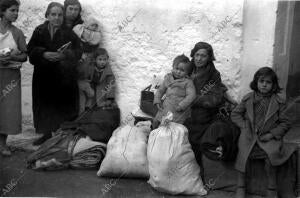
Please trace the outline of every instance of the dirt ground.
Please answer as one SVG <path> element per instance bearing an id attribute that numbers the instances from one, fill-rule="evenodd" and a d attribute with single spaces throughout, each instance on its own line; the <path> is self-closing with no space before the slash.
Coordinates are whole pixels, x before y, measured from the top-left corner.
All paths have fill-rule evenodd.
<path id="1" fill-rule="evenodd" d="M 9 138 L 9 144 L 13 146 L 14 151 L 12 157 L 5 158 L 0 156 L 0 196 L 27 197 L 106 197 L 110 198 L 121 197 L 146 197 L 175 197 L 170 195 L 158 192 L 151 187 L 147 182 L 147 180 L 119 178 L 101 178 L 96 176 L 97 170 L 72 170 L 50 171 L 35 171 L 27 169 L 25 160 L 27 155 L 35 148 L 31 144 L 33 140 L 37 137 L 32 130 L 26 130 L 23 134 Z M 227 198 L 234 197 L 235 183 L 235 179 L 236 175 L 234 170 L 230 168 L 225 168 L 219 163 L 207 160 L 205 160 L 205 177 L 207 182 L 209 182 L 214 190 L 209 192 L 206 198 Z M 196 196 L 175 196 L 178 197 L 198 197 Z M 258 198 L 261 197 L 252 195 L 248 197 Z"/>

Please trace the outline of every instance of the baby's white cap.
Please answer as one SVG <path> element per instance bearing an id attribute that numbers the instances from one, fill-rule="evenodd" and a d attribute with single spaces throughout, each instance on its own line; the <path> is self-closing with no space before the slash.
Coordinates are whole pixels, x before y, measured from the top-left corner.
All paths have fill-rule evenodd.
<path id="1" fill-rule="evenodd" d="M 95 24 L 98 26 L 97 30 L 95 31 L 99 31 L 100 29 L 99 21 L 95 18 L 93 16 L 89 16 L 85 21 L 84 23 L 85 27 L 89 27 Z"/>

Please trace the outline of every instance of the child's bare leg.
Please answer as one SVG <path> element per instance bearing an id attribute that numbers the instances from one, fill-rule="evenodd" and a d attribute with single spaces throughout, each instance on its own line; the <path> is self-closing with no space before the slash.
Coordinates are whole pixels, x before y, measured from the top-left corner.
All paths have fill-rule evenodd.
<path id="1" fill-rule="evenodd" d="M 268 184 L 267 197 L 270 198 L 276 198 L 277 196 L 276 179 L 276 167 L 272 166 L 269 159 L 266 159 L 265 162 L 265 169 L 267 176 Z"/>
<path id="2" fill-rule="evenodd" d="M 243 173 L 239 171 L 238 172 L 237 185 L 236 194 L 236 198 L 245 198 L 246 192 L 245 174 L 246 173 Z"/>
<path id="3" fill-rule="evenodd" d="M 86 103 L 86 107 L 87 107 L 91 108 L 92 106 L 93 99 L 95 95 L 95 92 L 94 91 L 91 87 L 87 93 Z"/>
<path id="4" fill-rule="evenodd" d="M 79 90 L 79 114 L 83 113 L 85 109 L 86 102 L 86 98 L 85 93 L 81 90 Z"/>

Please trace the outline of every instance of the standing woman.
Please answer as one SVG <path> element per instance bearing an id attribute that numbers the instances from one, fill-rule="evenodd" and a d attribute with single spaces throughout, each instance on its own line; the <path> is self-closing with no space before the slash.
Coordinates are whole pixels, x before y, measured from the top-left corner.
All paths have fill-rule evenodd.
<path id="1" fill-rule="evenodd" d="M 0 3 L 0 47 L 1 51 L 0 60 L 0 126 L 0 150 L 1 154 L 7 156 L 12 155 L 6 144 L 6 140 L 8 135 L 13 135 L 17 134 L 21 132 L 21 116 L 22 118 L 21 109 L 21 77 L 20 72 L 21 62 L 25 62 L 27 58 L 26 51 L 26 43 L 25 38 L 23 32 L 12 24 L 18 19 L 19 3 L 17 0 L 1 0 Z M 3 51 L 2 49 L 7 49 Z"/>
<path id="2" fill-rule="evenodd" d="M 76 35 L 70 29 L 62 27 L 63 21 L 63 5 L 56 2 L 51 2 L 48 6 L 45 14 L 46 22 L 36 27 L 28 44 L 28 53 L 30 63 L 34 65 L 34 69 L 32 86 L 33 106 L 34 125 L 36 132 L 44 134 L 41 138 L 35 141 L 33 145 L 39 145 L 51 137 L 51 132 L 56 131 L 64 121 L 69 121 L 77 117 L 78 107 L 78 94 L 76 66 L 82 54 L 80 47 L 80 42 Z"/>
<path id="3" fill-rule="evenodd" d="M 65 0 L 64 3 L 64 21 L 63 26 L 64 26 L 71 29 L 75 26 L 83 23 L 83 21 L 80 14 L 82 9 L 81 6 L 80 2 L 77 0 Z"/>

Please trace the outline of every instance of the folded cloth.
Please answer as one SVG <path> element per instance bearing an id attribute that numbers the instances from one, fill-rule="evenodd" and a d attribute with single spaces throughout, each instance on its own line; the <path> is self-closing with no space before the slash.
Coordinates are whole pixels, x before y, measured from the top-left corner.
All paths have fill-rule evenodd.
<path id="1" fill-rule="evenodd" d="M 105 155 L 106 151 L 106 145 L 104 144 L 100 144 L 102 145 L 97 145 L 90 148 L 86 150 L 84 150 L 74 155 L 73 159 L 70 162 L 70 166 L 74 168 L 83 169 L 94 168 L 98 168 L 100 165 Z"/>
<path id="2" fill-rule="evenodd" d="M 75 156 L 76 154 L 89 149 L 96 146 L 100 146 L 106 148 L 106 144 L 99 142 L 94 141 L 88 136 L 84 137 L 86 138 L 80 138 L 77 142 L 73 149 L 72 156 Z"/>
<path id="3" fill-rule="evenodd" d="M 101 162 L 104 157 L 106 149 L 106 144 L 100 143 L 96 143 L 83 137 L 83 135 L 73 130 L 68 130 L 64 131 L 59 129 L 54 136 L 41 145 L 39 149 L 31 154 L 27 159 L 27 167 L 37 170 L 39 169 L 48 170 L 56 170 L 68 168 L 98 168 Z M 88 142 L 92 143 L 91 146 L 86 146 L 81 147 L 84 144 L 80 144 L 75 153 L 74 150 L 80 139 L 84 139 L 87 145 Z"/>

